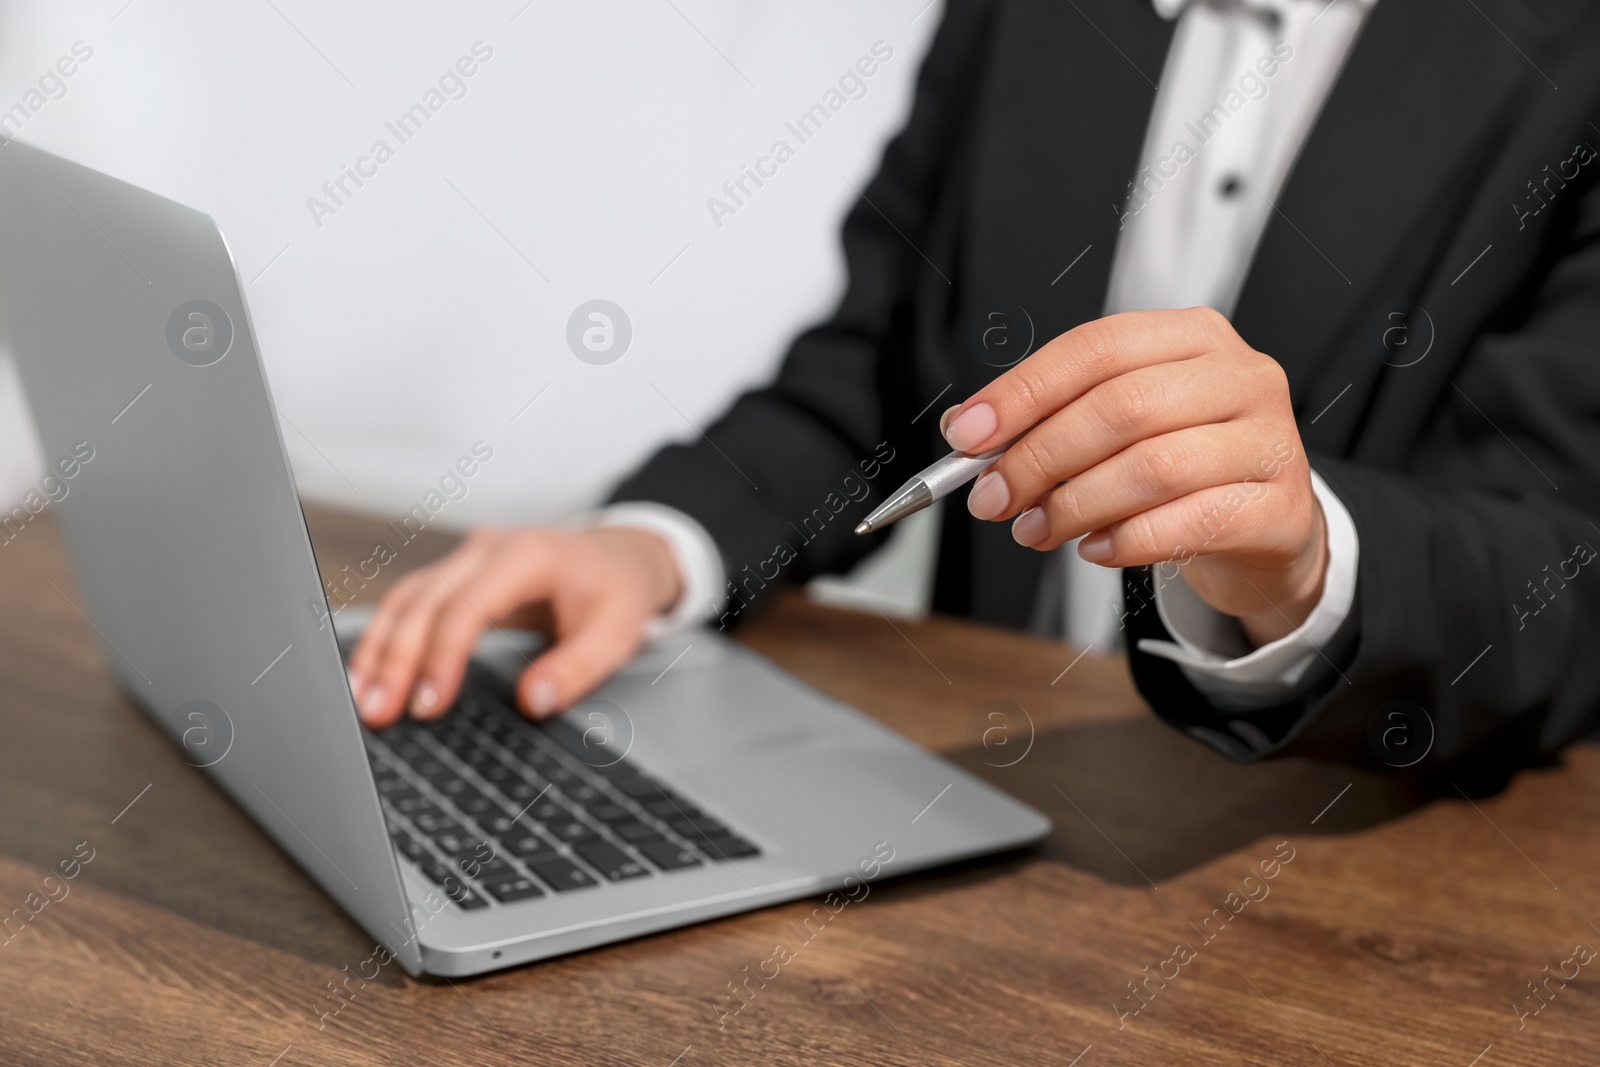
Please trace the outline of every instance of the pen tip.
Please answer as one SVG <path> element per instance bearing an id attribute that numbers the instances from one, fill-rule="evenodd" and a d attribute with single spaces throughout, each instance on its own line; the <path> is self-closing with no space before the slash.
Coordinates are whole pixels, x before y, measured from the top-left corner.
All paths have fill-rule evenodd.
<path id="1" fill-rule="evenodd" d="M 854 532 L 858 535 L 868 533 L 872 528 L 869 522 L 863 521 L 856 526 Z"/>

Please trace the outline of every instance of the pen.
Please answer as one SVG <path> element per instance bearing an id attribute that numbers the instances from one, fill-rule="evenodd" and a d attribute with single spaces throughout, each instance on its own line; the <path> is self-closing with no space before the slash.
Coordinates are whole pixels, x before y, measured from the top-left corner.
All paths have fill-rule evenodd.
<path id="1" fill-rule="evenodd" d="M 912 513 L 919 511 L 973 480 L 992 465 L 1015 443 L 1015 439 L 981 454 L 971 455 L 957 450 L 931 464 L 908 481 L 855 528 L 855 534 L 866 534 L 885 527 Z"/>

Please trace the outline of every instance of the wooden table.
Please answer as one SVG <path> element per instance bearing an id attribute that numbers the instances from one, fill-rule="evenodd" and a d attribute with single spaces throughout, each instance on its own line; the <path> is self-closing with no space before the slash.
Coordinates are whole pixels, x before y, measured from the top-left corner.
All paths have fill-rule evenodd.
<path id="1" fill-rule="evenodd" d="M 1136 698 L 1121 662 L 946 618 L 914 624 L 821 608 L 793 596 L 743 632 L 745 642 L 820 689 L 857 706 L 1050 814 L 1056 831 L 1038 851 L 878 884 L 801 951 L 720 1031 L 715 1009 L 745 967 L 766 959 L 815 902 L 796 903 L 469 981 L 409 980 L 390 966 L 322 1031 L 315 1010 L 328 984 L 371 953 L 370 941 L 114 689 L 91 640 L 52 521 L 43 515 L 0 551 L 0 906 L 8 912 L 45 898 L 45 875 L 90 848 L 94 855 L 68 889 L 0 942 L 0 1063 L 9 1064 L 683 1064 L 1195 1064 L 1480 1065 L 1593 1063 L 1600 1048 L 1600 962 L 1571 962 L 1576 944 L 1600 945 L 1600 752 L 1580 746 L 1561 768 L 1522 775 L 1503 795 L 1476 803 L 1413 797 L 1395 779 L 1296 760 L 1236 768 L 1157 722 Z M 312 529 L 330 572 L 370 546 L 375 522 L 317 512 Z M 421 564 L 449 543 L 408 545 L 402 565 Z"/>

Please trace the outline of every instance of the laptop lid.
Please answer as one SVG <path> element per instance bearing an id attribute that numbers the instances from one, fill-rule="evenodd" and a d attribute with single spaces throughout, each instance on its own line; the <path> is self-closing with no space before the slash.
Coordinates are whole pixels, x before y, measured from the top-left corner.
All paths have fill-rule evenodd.
<path id="1" fill-rule="evenodd" d="M 0 330 L 17 362 L 58 498 L 59 518 L 77 578 L 79 601 L 120 684 L 297 862 L 409 971 L 420 972 L 421 951 L 383 819 L 317 569 L 234 264 L 211 217 L 14 140 L 0 146 Z"/>

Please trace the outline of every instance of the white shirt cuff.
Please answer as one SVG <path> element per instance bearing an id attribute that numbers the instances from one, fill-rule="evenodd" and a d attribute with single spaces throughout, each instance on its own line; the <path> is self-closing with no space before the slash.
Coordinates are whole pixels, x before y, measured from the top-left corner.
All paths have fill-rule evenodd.
<path id="1" fill-rule="evenodd" d="M 1252 650 L 1236 618 L 1220 613 L 1205 603 L 1184 580 L 1157 581 L 1155 599 L 1160 618 L 1175 641 L 1141 639 L 1139 650 L 1176 662 L 1190 682 L 1215 705 L 1232 710 L 1254 710 L 1280 703 L 1310 686 L 1334 668 L 1324 652 L 1347 621 L 1354 601 L 1359 559 L 1359 540 L 1348 509 L 1314 469 L 1311 474 L 1313 488 L 1324 515 L 1329 556 L 1322 597 L 1303 624 L 1290 634 Z"/>
<path id="2" fill-rule="evenodd" d="M 672 609 L 651 621 L 646 632 L 646 639 L 651 641 L 705 622 L 720 613 L 726 600 L 724 565 L 715 542 L 702 525 L 685 513 L 666 505 L 650 502 L 624 502 L 600 509 L 591 525 L 601 527 L 620 526 L 648 530 L 665 540 L 678 568 L 682 587 L 680 598 Z"/>

